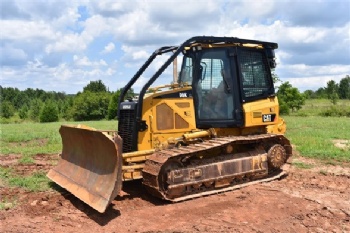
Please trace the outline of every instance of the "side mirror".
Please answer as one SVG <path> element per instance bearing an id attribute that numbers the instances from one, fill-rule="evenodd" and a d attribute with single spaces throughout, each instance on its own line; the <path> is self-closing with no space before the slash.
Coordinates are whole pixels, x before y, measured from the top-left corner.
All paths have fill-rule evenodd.
<path id="1" fill-rule="evenodd" d="M 275 55 L 274 49 L 270 48 L 266 48 L 266 52 L 269 63 L 270 68 L 276 68 Z"/>

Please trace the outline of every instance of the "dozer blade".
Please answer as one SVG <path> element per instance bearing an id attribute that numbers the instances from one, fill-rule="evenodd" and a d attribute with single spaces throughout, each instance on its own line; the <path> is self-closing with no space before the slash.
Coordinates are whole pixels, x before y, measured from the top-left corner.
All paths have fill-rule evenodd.
<path id="1" fill-rule="evenodd" d="M 62 125 L 59 131 L 62 138 L 63 149 L 60 160 L 56 166 L 50 170 L 47 176 L 56 183 L 67 190 L 93 208 L 102 213 L 104 212 L 112 200 L 117 196 L 121 189 L 122 185 L 122 139 L 118 136 L 113 137 L 103 132 L 101 132 L 87 126 L 66 126 Z"/>

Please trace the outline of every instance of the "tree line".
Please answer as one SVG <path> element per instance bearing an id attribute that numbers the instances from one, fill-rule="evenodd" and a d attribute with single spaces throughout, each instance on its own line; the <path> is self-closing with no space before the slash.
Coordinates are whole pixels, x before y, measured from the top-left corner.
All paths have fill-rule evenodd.
<path id="1" fill-rule="evenodd" d="M 100 80 L 96 81 L 92 81 L 83 88 L 83 91 L 73 95 L 66 94 L 63 92 L 46 91 L 39 89 L 26 88 L 23 92 L 16 88 L 0 86 L 0 117 L 8 119 L 15 116 L 23 120 L 30 120 L 38 122 L 52 122 L 61 120 L 88 121 L 86 120 L 116 119 L 119 98 L 122 88 L 114 92 L 109 91 L 105 84 Z M 339 99 L 350 99 L 350 76 L 347 75 L 337 83 L 333 80 L 328 81 L 326 87 L 321 87 L 315 91 L 307 90 L 302 93 L 288 82 L 283 82 L 278 88 L 277 95 L 279 99 L 281 114 L 289 114 L 290 111 L 298 111 L 305 103 L 305 99 L 323 99 L 327 98 L 335 105 Z M 135 96 L 135 92 L 131 89 L 127 94 L 127 98 Z M 274 73 L 274 82 L 280 81 L 278 77 Z"/>
<path id="2" fill-rule="evenodd" d="M 341 79 L 339 83 L 337 83 L 333 80 L 328 81 L 326 87 L 322 87 L 315 91 L 310 90 L 306 90 L 304 93 L 306 97 L 311 99 L 314 98 L 326 98 L 330 99 L 333 104 L 336 104 L 337 100 L 340 99 L 350 99 L 350 76 L 346 75 L 345 77 Z"/>
<path id="3" fill-rule="evenodd" d="M 339 83 L 337 83 L 333 80 L 328 81 L 326 87 L 320 87 L 315 91 L 307 90 L 302 93 L 296 88 L 292 86 L 289 82 L 285 82 L 281 84 L 278 88 L 277 94 L 279 99 L 280 109 L 280 113 L 285 114 L 289 114 L 290 111 L 296 111 L 302 108 L 305 103 L 305 99 L 330 99 L 331 103 L 335 105 L 339 99 L 346 99 L 350 100 L 350 76 L 346 75 L 345 77 L 341 79 Z M 278 82 L 280 80 L 275 75 L 274 80 Z"/>
<path id="4" fill-rule="evenodd" d="M 65 94 L 64 92 L 45 92 L 45 90 L 28 88 L 26 90 L 22 91 L 16 88 L 0 86 L 0 116 L 7 119 L 16 116 L 23 120 L 30 120 L 38 122 L 54 122 L 62 119 L 64 120 L 85 121 L 87 120 L 116 119 L 118 102 L 121 91 L 121 88 L 114 92 L 109 91 L 104 83 L 100 80 L 96 81 L 92 81 L 82 89 L 84 90 L 74 95 Z M 128 97 L 135 95 L 132 89 L 127 94 Z"/>

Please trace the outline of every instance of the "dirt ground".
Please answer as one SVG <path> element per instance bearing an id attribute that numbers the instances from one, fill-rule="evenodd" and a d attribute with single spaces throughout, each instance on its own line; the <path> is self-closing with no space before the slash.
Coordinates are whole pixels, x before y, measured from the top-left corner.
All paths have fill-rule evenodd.
<path id="1" fill-rule="evenodd" d="M 288 175 L 278 180 L 247 187 L 237 190 L 173 204 L 155 198 L 146 193 L 140 181 L 136 181 L 125 183 L 121 195 L 116 198 L 104 215 L 98 213 L 66 191 L 60 189 L 43 192 L 29 192 L 19 188 L 9 188 L 0 183 L 0 199 L 16 201 L 14 207 L 10 204 L 0 211 L 0 232 L 137 232 L 261 232 L 350 232 L 350 166 L 321 165 L 313 160 L 296 156 L 292 164 L 309 164 L 312 168 L 305 169 L 294 166 L 290 166 Z M 12 155 L 2 156 L 0 158 L 0 166 L 13 168 L 16 173 L 23 175 L 30 174 L 35 171 L 48 171 L 58 156 L 54 155 L 36 155 L 34 165 L 20 165 L 17 160 L 20 156 Z"/>

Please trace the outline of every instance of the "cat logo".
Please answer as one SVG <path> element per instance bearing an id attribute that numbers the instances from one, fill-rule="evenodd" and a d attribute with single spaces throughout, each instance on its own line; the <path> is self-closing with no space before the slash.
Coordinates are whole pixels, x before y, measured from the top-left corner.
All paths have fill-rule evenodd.
<path id="1" fill-rule="evenodd" d="M 267 114 L 263 115 L 263 122 L 272 122 L 272 115 L 270 114 Z"/>
<path id="2" fill-rule="evenodd" d="M 124 105 L 123 104 L 122 109 L 131 109 L 131 105 Z"/>
<path id="3" fill-rule="evenodd" d="M 179 93 L 179 97 L 182 98 L 187 98 L 187 93 Z"/>

